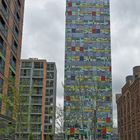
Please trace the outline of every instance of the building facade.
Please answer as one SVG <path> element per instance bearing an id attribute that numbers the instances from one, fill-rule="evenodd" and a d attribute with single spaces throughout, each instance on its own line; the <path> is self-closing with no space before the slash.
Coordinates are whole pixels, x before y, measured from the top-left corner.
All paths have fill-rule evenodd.
<path id="1" fill-rule="evenodd" d="M 140 103 L 139 105 L 140 99 L 140 66 L 137 66 L 133 68 L 133 75 L 127 76 L 126 79 L 126 83 L 122 88 L 122 94 L 118 95 L 117 96 L 116 100 L 117 104 L 118 122 L 118 130 L 119 140 L 139 140 L 140 138 Z"/>
<path id="2" fill-rule="evenodd" d="M 119 140 L 118 135 L 118 128 L 113 128 L 113 140 Z"/>
<path id="3" fill-rule="evenodd" d="M 47 62 L 44 60 L 34 59 L 30 58 L 32 59 L 25 59 L 21 60 L 21 69 L 20 84 L 22 89 L 22 100 L 24 100 L 21 106 L 22 106 L 23 113 L 21 114 L 25 114 L 23 119 L 21 123 L 22 125 L 23 130 L 21 130 L 21 133 L 18 129 L 17 131 L 18 135 L 17 134 L 17 139 L 22 139 L 29 140 L 31 136 L 34 140 L 46 140 L 49 136 L 51 140 L 52 139 L 54 135 L 55 127 L 55 116 L 56 96 L 56 68 L 55 63 Z M 22 133 L 22 136 L 19 134 Z"/>
<path id="4" fill-rule="evenodd" d="M 0 123 L 5 124 L 5 126 L 4 125 L 0 125 L 0 129 L 4 129 L 5 128 L 7 129 L 7 124 L 13 124 L 15 118 L 16 112 L 14 105 L 7 105 L 4 100 L 3 97 L 9 97 L 14 95 L 11 92 L 10 86 L 16 87 L 19 83 L 20 60 L 21 49 L 22 37 L 23 20 L 24 12 L 24 0 L 0 0 L 0 117 L 4 119 L 0 119 Z M 6 134 L 1 137 L 1 133 L 0 135 L 0 139 L 5 138 L 7 137 Z M 8 133 L 10 134 L 9 138 L 13 139 L 13 134 Z M 11 100 L 12 104 L 13 102 L 13 96 Z"/>
<path id="5" fill-rule="evenodd" d="M 48 137 L 49 135 L 50 140 L 54 140 L 55 132 L 55 120 L 56 114 L 55 116 L 56 104 L 56 95 L 57 79 L 57 71 L 56 66 L 54 62 L 47 62 L 47 74 L 46 89 L 45 106 L 45 131 L 44 129 L 45 133 L 45 137 Z"/>
<path id="6" fill-rule="evenodd" d="M 108 140 L 112 140 L 112 87 L 111 64 L 111 57 L 110 34 L 110 15 L 109 0 L 66 0 L 66 26 L 65 61 L 65 78 L 64 91 L 65 89 L 64 98 L 64 113 L 65 111 L 64 120 L 64 126 L 65 138 L 66 140 L 93 139 Z"/>
<path id="7" fill-rule="evenodd" d="M 9 80 L 9 77 L 12 77 L 17 85 L 19 82 L 20 61 L 22 37 L 23 17 L 24 11 L 24 0 L 0 0 L 0 92 L 7 96 L 9 94 L 8 91 L 8 84 L 7 80 Z M 9 110 L 6 110 L 6 106 L 4 105 L 3 101 L 0 101 L 0 110 L 1 114 L 6 115 L 10 117 L 13 117 L 13 112 Z"/>

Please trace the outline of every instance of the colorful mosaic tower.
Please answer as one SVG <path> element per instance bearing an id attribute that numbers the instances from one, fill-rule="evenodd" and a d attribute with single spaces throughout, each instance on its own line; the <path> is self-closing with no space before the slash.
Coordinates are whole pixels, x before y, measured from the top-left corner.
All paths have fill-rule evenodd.
<path id="1" fill-rule="evenodd" d="M 64 98 L 64 124 L 65 140 L 100 140 L 112 140 L 112 87 L 111 64 L 111 57 L 110 34 L 110 15 L 109 0 L 67 0 L 66 5 L 66 31 L 65 64 L 65 83 L 64 87 L 65 91 Z"/>

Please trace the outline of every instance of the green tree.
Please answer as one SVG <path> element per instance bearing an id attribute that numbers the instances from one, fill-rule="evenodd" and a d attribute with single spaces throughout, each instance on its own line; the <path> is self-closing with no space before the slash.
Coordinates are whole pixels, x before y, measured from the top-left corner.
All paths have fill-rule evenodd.
<path id="1" fill-rule="evenodd" d="M 12 78 L 10 79 L 5 79 L 8 85 L 8 94 L 5 96 L 4 94 L 0 94 L 0 99 L 4 105 L 6 110 L 5 115 L 9 116 L 15 120 L 16 124 L 16 129 L 15 131 L 15 126 L 11 125 L 13 124 L 8 124 L 6 127 L 0 128 L 0 135 L 5 135 L 5 137 L 13 135 L 11 132 L 21 132 L 18 134 L 18 138 L 21 139 L 24 129 L 28 127 L 29 124 L 28 119 L 28 110 L 26 104 L 27 106 L 27 99 L 24 95 L 26 91 L 27 86 L 20 86 L 20 87 L 16 85 L 14 80 Z M 24 125 L 23 125 L 22 121 L 23 122 L 24 120 Z"/>

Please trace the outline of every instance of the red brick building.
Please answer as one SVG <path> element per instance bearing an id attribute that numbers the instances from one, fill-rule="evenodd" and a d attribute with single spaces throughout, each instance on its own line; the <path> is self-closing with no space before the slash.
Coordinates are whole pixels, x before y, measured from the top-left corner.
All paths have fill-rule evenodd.
<path id="1" fill-rule="evenodd" d="M 126 83 L 122 88 L 122 94 L 117 95 L 116 98 L 118 114 L 118 128 L 119 140 L 140 140 L 140 66 L 137 66 L 133 68 L 133 75 L 129 76 L 126 77 Z"/>
<path id="2" fill-rule="evenodd" d="M 21 51 L 22 35 L 23 21 L 24 7 L 24 0 L 0 0 L 0 94 L 2 94 L 5 96 L 10 95 L 10 93 L 8 89 L 9 85 L 8 82 L 10 77 L 12 77 L 13 81 L 15 81 L 16 87 L 19 83 L 20 60 Z M 0 114 L 7 115 L 5 116 L 13 117 L 14 112 L 13 114 L 12 108 L 11 110 L 6 109 L 5 102 L 4 104 L 3 100 L 0 100 Z"/>

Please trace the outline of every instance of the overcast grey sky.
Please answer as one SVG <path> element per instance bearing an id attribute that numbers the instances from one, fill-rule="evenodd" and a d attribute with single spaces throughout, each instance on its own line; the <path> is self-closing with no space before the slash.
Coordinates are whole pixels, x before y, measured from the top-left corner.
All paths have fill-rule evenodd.
<path id="1" fill-rule="evenodd" d="M 31 58 L 29 57 L 38 58 L 42 58 L 48 60 L 46 61 L 51 61 L 56 62 L 58 73 L 57 104 L 63 103 L 63 91 L 62 84 L 63 80 L 64 62 L 65 40 L 64 36 L 65 30 L 64 32 L 65 24 L 65 0 L 26 0 L 25 8 L 24 30 L 23 35 L 22 58 Z M 140 38 L 139 40 L 140 34 L 140 11 L 139 9 L 140 5 L 140 1 L 136 0 L 120 0 L 122 1 L 115 0 L 111 0 L 111 25 L 112 47 L 112 63 L 113 69 L 112 67 L 113 81 L 113 95 L 120 92 L 122 87 L 125 82 L 125 78 L 127 74 L 132 74 L 132 67 L 140 64 L 139 59 L 140 61 Z M 114 119 L 116 123 L 116 111 L 115 100 L 113 100 Z"/>

